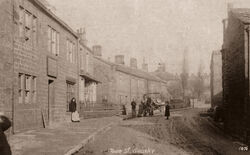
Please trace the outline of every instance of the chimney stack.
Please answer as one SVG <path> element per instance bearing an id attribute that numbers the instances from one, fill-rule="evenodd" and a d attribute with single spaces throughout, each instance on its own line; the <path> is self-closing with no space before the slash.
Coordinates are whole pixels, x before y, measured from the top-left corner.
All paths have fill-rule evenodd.
<path id="1" fill-rule="evenodd" d="M 85 45 L 87 45 L 86 33 L 85 28 L 81 28 L 77 30 L 78 37 L 80 38 L 80 42 Z"/>
<path id="2" fill-rule="evenodd" d="M 160 63 L 159 62 L 157 71 L 160 72 L 165 72 L 166 71 L 166 67 L 165 63 Z"/>
<path id="3" fill-rule="evenodd" d="M 229 12 L 234 8 L 234 4 L 232 3 L 228 3 L 227 6 L 227 11 Z"/>
<path id="4" fill-rule="evenodd" d="M 115 58 L 115 62 L 116 64 L 125 65 L 124 59 L 124 55 L 116 55 Z"/>
<path id="5" fill-rule="evenodd" d="M 145 61 L 145 58 L 143 58 L 142 69 L 143 71 L 148 72 L 148 65 Z"/>
<path id="6" fill-rule="evenodd" d="M 130 67 L 138 69 L 137 68 L 137 59 L 135 58 L 131 58 L 130 61 Z"/>
<path id="7" fill-rule="evenodd" d="M 102 57 L 102 46 L 100 45 L 94 45 L 93 47 L 92 45 L 92 50 L 94 54 L 94 56 L 101 57 Z"/>

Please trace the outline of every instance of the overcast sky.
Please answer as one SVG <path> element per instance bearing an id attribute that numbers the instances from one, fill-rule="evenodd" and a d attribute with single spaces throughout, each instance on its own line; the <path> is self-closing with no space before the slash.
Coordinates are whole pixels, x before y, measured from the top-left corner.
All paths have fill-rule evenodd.
<path id="1" fill-rule="evenodd" d="M 227 16 L 227 1 L 237 1 L 236 7 L 250 7 L 250 0 L 46 0 L 56 8 L 56 14 L 60 17 L 75 30 L 81 27 L 85 27 L 87 34 L 88 45 L 98 44 L 102 45 L 103 51 L 103 56 L 106 60 L 109 56 L 113 60 L 115 54 L 124 54 L 126 58 L 126 64 L 129 64 L 129 58 L 134 57 L 138 59 L 138 65 L 140 68 L 144 56 L 149 65 L 151 71 L 156 69 L 158 63 L 163 62 L 167 64 L 167 71 L 174 73 L 180 73 L 184 49 L 188 49 L 189 53 L 189 71 L 195 73 L 200 62 L 203 62 L 205 72 L 209 72 L 210 59 L 212 51 L 220 49 L 222 44 L 222 19 Z"/>

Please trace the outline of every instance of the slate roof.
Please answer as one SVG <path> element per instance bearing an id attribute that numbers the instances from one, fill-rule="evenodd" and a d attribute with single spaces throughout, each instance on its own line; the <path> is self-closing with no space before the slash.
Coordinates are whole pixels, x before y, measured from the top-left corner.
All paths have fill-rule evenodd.
<path id="1" fill-rule="evenodd" d="M 140 69 L 131 68 L 131 67 L 123 65 L 116 64 L 114 63 L 95 56 L 94 58 L 95 58 L 109 65 L 114 66 L 115 66 L 117 72 L 118 71 L 123 72 L 123 73 L 131 75 L 139 78 L 143 78 L 144 79 L 158 82 L 167 83 L 167 82 L 154 75 L 153 73 L 146 72 Z"/>
<path id="2" fill-rule="evenodd" d="M 137 69 L 122 65 L 117 65 L 116 67 L 116 71 L 117 70 L 124 73 L 132 75 L 137 77 L 142 78 L 149 80 L 155 81 L 158 82 L 167 83 L 166 81 L 162 80 L 156 76 L 151 73 L 143 71 L 144 70 Z"/>
<path id="3" fill-rule="evenodd" d="M 166 72 L 152 72 L 152 74 L 153 74 L 161 79 L 165 81 L 176 80 L 177 79 L 176 76 L 170 73 Z"/>
<path id="4" fill-rule="evenodd" d="M 104 59 L 97 56 L 94 56 L 95 59 L 99 59 L 98 60 L 103 62 L 107 64 L 112 66 L 116 65 L 116 64 Z"/>
<path id="5" fill-rule="evenodd" d="M 86 45 L 84 44 L 82 40 L 79 41 L 79 42 L 81 46 L 87 50 L 91 53 L 94 54 L 94 53 L 91 48 L 90 48 Z"/>
<path id="6" fill-rule="evenodd" d="M 41 8 L 47 15 L 53 19 L 68 31 L 73 35 L 74 35 L 74 37 L 78 38 L 78 37 L 75 31 L 68 25 L 62 20 L 51 11 L 47 8 L 41 0 L 29 0 L 30 2 L 35 4 Z"/>

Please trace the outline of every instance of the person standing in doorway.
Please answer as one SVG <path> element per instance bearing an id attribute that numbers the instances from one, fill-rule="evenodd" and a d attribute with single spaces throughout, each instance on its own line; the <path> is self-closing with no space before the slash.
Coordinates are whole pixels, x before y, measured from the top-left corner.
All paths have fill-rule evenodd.
<path id="1" fill-rule="evenodd" d="M 69 105 L 69 110 L 71 113 L 71 121 L 74 122 L 79 122 L 80 121 L 78 112 L 76 110 L 76 105 L 77 107 L 76 100 L 74 97 L 71 99 L 71 101 Z"/>
<path id="2" fill-rule="evenodd" d="M 165 108 L 165 115 L 166 119 L 169 119 L 170 115 L 170 109 L 169 102 L 168 101 L 164 102 L 166 103 Z"/>
<path id="3" fill-rule="evenodd" d="M 136 103 L 134 99 L 133 99 L 131 103 L 132 111 L 132 118 L 136 117 Z"/>

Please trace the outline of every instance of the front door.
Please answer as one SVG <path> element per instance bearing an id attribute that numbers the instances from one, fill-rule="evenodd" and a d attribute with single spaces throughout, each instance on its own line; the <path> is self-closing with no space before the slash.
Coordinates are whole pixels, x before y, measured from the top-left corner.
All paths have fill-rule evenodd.
<path id="1" fill-rule="evenodd" d="M 49 123 L 51 120 L 51 105 L 54 105 L 55 98 L 54 85 L 54 81 L 53 80 L 49 80 L 48 83 L 48 105 L 47 118 Z"/>

